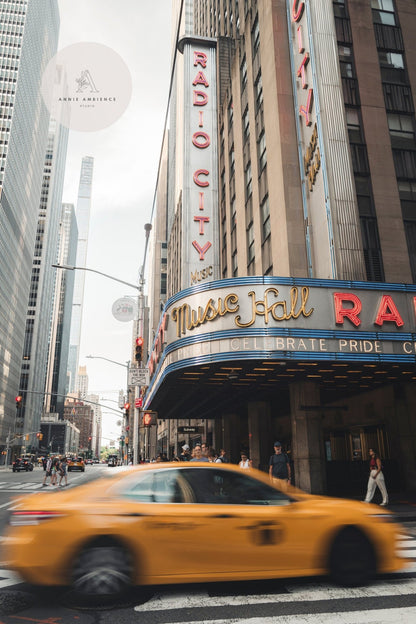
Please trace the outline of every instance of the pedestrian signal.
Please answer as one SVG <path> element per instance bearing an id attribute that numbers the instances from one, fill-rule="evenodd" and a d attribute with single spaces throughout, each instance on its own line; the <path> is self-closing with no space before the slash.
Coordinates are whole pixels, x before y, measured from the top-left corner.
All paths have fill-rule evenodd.
<path id="1" fill-rule="evenodd" d="M 146 427 L 157 424 L 157 412 L 151 411 L 144 411 L 143 414 L 143 425 Z"/>

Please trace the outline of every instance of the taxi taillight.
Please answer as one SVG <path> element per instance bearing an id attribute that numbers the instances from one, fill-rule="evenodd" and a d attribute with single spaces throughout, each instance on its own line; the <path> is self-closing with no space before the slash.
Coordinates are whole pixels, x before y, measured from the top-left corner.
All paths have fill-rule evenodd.
<path id="1" fill-rule="evenodd" d="M 16 526 L 39 525 L 44 521 L 50 519 L 61 517 L 65 515 L 60 512 L 50 511 L 13 511 L 9 518 L 9 524 L 12 526 Z"/>

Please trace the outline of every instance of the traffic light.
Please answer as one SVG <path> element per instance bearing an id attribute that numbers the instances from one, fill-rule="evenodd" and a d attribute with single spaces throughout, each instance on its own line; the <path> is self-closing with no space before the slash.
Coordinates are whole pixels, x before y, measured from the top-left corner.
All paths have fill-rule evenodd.
<path id="1" fill-rule="evenodd" d="M 39 433 L 36 433 L 36 438 L 37 436 L 38 440 L 42 440 L 43 438 L 43 434 L 41 432 L 37 432 Z"/>
<path id="2" fill-rule="evenodd" d="M 143 338 L 139 336 L 136 340 L 135 355 L 135 359 L 138 363 L 142 361 L 143 353 Z"/>
<path id="3" fill-rule="evenodd" d="M 153 411 L 144 411 L 143 414 L 143 425 L 146 427 L 157 424 L 157 412 Z"/>
<path id="4" fill-rule="evenodd" d="M 28 441 L 29 439 L 29 434 L 26 434 L 25 436 L 25 440 Z"/>
<path id="5" fill-rule="evenodd" d="M 19 395 L 15 397 L 15 401 L 16 407 L 18 410 L 21 406 L 23 397 L 20 395 Z"/>

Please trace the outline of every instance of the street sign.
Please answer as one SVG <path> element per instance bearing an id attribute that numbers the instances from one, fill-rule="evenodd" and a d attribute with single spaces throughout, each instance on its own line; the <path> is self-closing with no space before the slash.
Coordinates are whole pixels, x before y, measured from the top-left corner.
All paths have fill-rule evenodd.
<path id="1" fill-rule="evenodd" d="M 150 378 L 149 377 L 149 369 L 145 367 L 141 368 L 129 368 L 129 385 L 134 386 L 148 386 Z"/>
<path id="2" fill-rule="evenodd" d="M 135 408 L 141 408 L 143 405 L 143 398 L 141 397 L 139 397 L 135 399 Z"/>
<path id="3" fill-rule="evenodd" d="M 203 426 L 179 426 L 177 429 L 179 434 L 180 433 L 204 433 L 205 430 Z"/>

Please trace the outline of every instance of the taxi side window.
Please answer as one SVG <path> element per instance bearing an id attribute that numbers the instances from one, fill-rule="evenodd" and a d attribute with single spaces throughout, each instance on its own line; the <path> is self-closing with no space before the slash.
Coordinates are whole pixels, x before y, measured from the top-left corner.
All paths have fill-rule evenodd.
<path id="1" fill-rule="evenodd" d="M 127 486 L 123 488 L 122 496 L 134 501 L 144 503 L 180 503 L 184 502 L 183 493 L 178 480 L 178 471 L 165 471 L 159 470 L 154 472 L 148 472 L 144 475 L 136 476 Z"/>
<path id="2" fill-rule="evenodd" d="M 186 478 L 193 491 L 195 502 L 209 504 L 261 505 L 286 505 L 290 503 L 290 498 L 283 493 L 244 474 L 224 471 L 200 468 L 186 468 L 182 473 Z"/>

